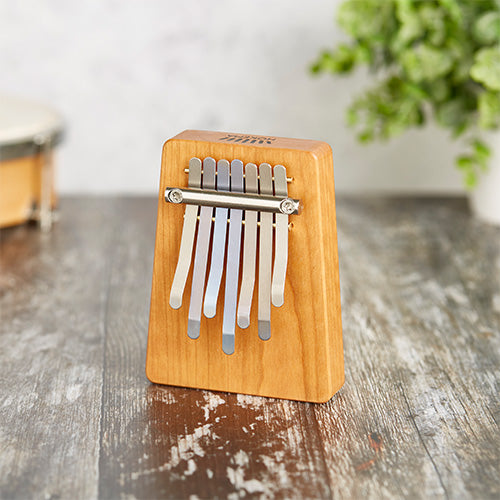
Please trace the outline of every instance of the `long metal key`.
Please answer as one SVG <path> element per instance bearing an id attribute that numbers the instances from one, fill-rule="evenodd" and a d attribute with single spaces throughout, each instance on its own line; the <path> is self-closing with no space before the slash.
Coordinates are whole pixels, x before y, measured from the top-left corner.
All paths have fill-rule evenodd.
<path id="1" fill-rule="evenodd" d="M 228 355 L 234 353 L 235 345 L 235 338 L 236 316 L 238 284 L 240 259 L 241 234 L 242 222 L 242 210 L 238 209 L 230 209 L 230 215 L 226 272 L 226 279 L 224 303 L 223 324 L 222 347 L 223 351 Z M 243 163 L 239 160 L 233 160 L 231 163 L 231 192 L 243 192 Z"/>
<path id="2" fill-rule="evenodd" d="M 259 338 L 263 340 L 269 340 L 271 336 L 271 277 L 272 259 L 273 227 L 273 213 L 260 212 L 260 219 L 259 261 L 258 305 L 258 330 Z M 262 163 L 259 168 L 259 186 L 260 194 L 269 195 L 273 195 L 272 170 L 271 166 L 266 163 Z"/>
<path id="3" fill-rule="evenodd" d="M 193 246 L 196 229 L 199 207 L 191 205 L 187 205 L 185 211 L 179 254 L 177 265 L 172 284 L 169 303 L 172 308 L 177 309 L 181 307 L 183 295 L 191 263 Z M 202 164 L 200 158 L 192 158 L 189 163 L 189 173 L 188 186 L 191 188 L 201 188 L 201 176 Z"/>
<path id="4" fill-rule="evenodd" d="M 272 283 L 272 304 L 277 307 L 283 306 L 284 301 L 284 293 L 288 255 L 288 215 L 280 214 L 276 214 L 275 219 L 275 252 Z M 287 185 L 286 171 L 285 167 L 281 165 L 274 166 L 274 188 L 276 196 L 288 196 Z"/>
<path id="5" fill-rule="evenodd" d="M 226 241 L 228 209 L 219 207 L 215 209 L 215 220 L 213 236 L 211 265 L 205 294 L 204 307 L 204 314 L 207 318 L 211 318 L 215 316 L 219 291 L 224 267 L 224 262 Z M 229 174 L 230 168 L 228 160 L 219 160 L 217 164 L 217 191 L 229 191 L 230 185 L 230 176 Z"/>
<path id="6" fill-rule="evenodd" d="M 210 245 L 213 209 L 212 207 L 202 206 L 200 212 L 200 218 L 199 222 L 193 273 L 190 304 L 188 316 L 188 336 L 193 339 L 197 339 L 200 333 L 201 315 L 204 288 L 206 275 L 207 261 Z M 203 172 L 202 181 L 203 189 L 215 190 L 215 177 L 216 163 L 213 158 L 208 157 L 203 160 Z"/>
<path id="7" fill-rule="evenodd" d="M 250 316 L 255 280 L 256 258 L 257 232 L 257 225 L 258 211 L 245 210 L 244 241 L 241 288 L 238 305 L 237 323 L 240 328 L 247 328 L 250 323 Z M 245 166 L 245 193 L 258 193 L 258 174 L 257 165 L 250 163 Z"/>

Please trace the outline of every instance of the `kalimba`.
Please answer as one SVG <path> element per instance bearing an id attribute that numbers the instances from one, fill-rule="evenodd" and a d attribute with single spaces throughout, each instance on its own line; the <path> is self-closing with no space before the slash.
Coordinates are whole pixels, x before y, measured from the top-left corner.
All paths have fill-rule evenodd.
<path id="1" fill-rule="evenodd" d="M 188 130 L 167 141 L 163 147 L 146 368 L 147 377 L 155 383 L 324 403 L 343 385 L 344 375 L 332 152 L 328 144 L 318 141 Z"/>

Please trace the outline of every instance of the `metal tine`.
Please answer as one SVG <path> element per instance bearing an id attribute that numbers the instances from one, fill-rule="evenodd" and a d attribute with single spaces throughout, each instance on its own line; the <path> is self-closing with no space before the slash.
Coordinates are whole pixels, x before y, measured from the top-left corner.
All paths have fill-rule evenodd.
<path id="1" fill-rule="evenodd" d="M 222 343 L 222 348 L 224 353 L 230 355 L 234 353 L 235 345 L 235 338 L 236 316 L 240 255 L 242 220 L 243 210 L 230 208 L 230 216 L 226 270 L 226 279 L 224 303 Z M 239 160 L 233 160 L 231 163 L 231 192 L 243 192 L 243 163 Z"/>
<path id="2" fill-rule="evenodd" d="M 241 328 L 247 328 L 250 323 L 250 316 L 255 280 L 256 258 L 257 232 L 257 224 L 258 212 L 254 211 L 246 210 L 244 224 L 244 242 L 241 286 L 238 306 L 237 319 L 238 326 Z M 256 165 L 252 163 L 248 163 L 245 167 L 245 193 L 258 193 L 258 170 Z"/>
<path id="3" fill-rule="evenodd" d="M 273 232 L 273 213 L 261 212 L 260 217 L 259 262 L 258 304 L 258 335 L 261 340 L 269 340 L 271 336 L 271 280 L 272 258 Z M 260 179 L 259 184 L 259 188 L 260 194 L 269 195 L 273 195 L 272 168 L 268 163 L 262 163 L 259 168 Z"/>
<path id="4" fill-rule="evenodd" d="M 215 221 L 212 242 L 212 252 L 211 265 L 205 294 L 204 307 L 204 315 L 208 318 L 212 318 L 216 315 L 217 301 L 223 272 L 224 264 L 226 241 L 228 210 L 227 208 L 217 207 L 215 210 Z M 229 191 L 230 185 L 230 168 L 228 160 L 219 160 L 217 164 L 217 180 L 216 182 L 218 191 Z"/>
<path id="5" fill-rule="evenodd" d="M 191 265 L 193 245 L 196 229 L 199 207 L 186 205 L 178 260 L 171 288 L 169 303 L 172 308 L 177 309 L 181 307 L 185 286 Z M 201 188 L 201 176 L 202 164 L 200 158 L 192 158 L 189 163 L 189 171 L 188 186 L 191 188 Z"/>
<path id="6" fill-rule="evenodd" d="M 293 177 L 287 177 L 287 183 L 292 183 L 294 181 Z M 189 168 L 185 168 L 184 171 L 184 172 L 188 174 L 189 172 Z M 246 178 L 246 174 L 243 175 L 244 179 Z M 259 179 L 260 178 L 258 174 L 257 179 Z M 274 177 L 272 177 L 273 182 L 274 181 Z M 217 173 L 216 174 L 217 176 Z"/>
<path id="7" fill-rule="evenodd" d="M 190 304 L 188 316 L 188 336 L 193 339 L 198 338 L 200 333 L 201 314 L 208 256 L 210 245 L 210 240 L 212 224 L 213 207 L 201 206 L 200 217 L 199 222 L 193 273 L 191 292 Z M 216 163 L 213 158 L 207 157 L 203 162 L 202 188 L 215 190 L 215 177 Z"/>
<path id="8" fill-rule="evenodd" d="M 292 230 L 293 226 L 292 222 L 288 224 L 288 229 L 289 231 Z M 243 218 L 242 223 L 243 226 L 247 225 L 246 224 L 246 222 Z M 276 226 L 276 225 L 277 224 L 273 223 L 273 228 L 277 227 Z M 212 221 L 215 222 L 215 217 L 212 217 Z M 260 223 L 258 220 L 257 225 L 259 227 L 260 227 Z M 227 224 L 229 224 L 229 219 L 227 219 Z M 198 215 L 197 219 L 199 220 L 200 217 Z"/>
<path id="9" fill-rule="evenodd" d="M 273 270 L 271 293 L 272 299 L 272 304 L 276 307 L 282 306 L 284 302 L 284 292 L 287 266 L 288 256 L 288 215 L 282 214 L 276 214 L 275 223 L 275 254 Z M 286 171 L 285 167 L 281 165 L 274 166 L 274 188 L 276 196 L 288 196 L 286 177 Z"/>

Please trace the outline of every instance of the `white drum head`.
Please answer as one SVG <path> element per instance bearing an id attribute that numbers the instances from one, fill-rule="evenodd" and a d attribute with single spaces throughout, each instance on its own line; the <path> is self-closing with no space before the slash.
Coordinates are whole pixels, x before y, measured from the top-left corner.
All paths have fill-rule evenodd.
<path id="1" fill-rule="evenodd" d="M 62 118 L 56 111 L 49 107 L 33 101 L 6 95 L 0 93 L 0 158 L 4 159 L 23 156 L 31 153 L 35 147 L 45 140 L 49 140 L 53 145 L 59 142 L 62 136 L 63 124 Z"/>

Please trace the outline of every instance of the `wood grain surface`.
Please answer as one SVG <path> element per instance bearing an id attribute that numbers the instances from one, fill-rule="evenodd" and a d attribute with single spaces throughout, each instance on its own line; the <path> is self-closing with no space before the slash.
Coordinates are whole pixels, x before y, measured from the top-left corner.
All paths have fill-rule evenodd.
<path id="1" fill-rule="evenodd" d="M 152 288 L 146 371 L 149 379 L 158 383 L 315 402 L 327 402 L 344 383 L 343 354 L 332 151 L 328 144 L 318 141 L 282 138 L 269 138 L 270 145 L 262 136 L 247 136 L 265 144 L 243 143 L 246 136 L 231 135 L 241 142 L 225 142 L 229 134 L 190 130 L 182 133 L 166 142 L 163 149 L 162 167 L 159 192 L 154 269 Z M 235 326 L 235 353 L 229 356 L 222 351 L 222 330 L 224 302 L 224 280 L 218 298 L 218 314 L 212 319 L 201 316 L 200 337 L 194 341 L 187 336 L 191 275 L 187 281 L 182 308 L 176 310 L 167 305 L 178 259 L 185 206 L 165 203 L 164 195 L 166 187 L 187 187 L 187 176 L 184 171 L 192 157 L 233 160 L 238 158 L 245 163 L 284 165 L 293 181 L 288 187 L 290 197 L 301 198 L 304 208 L 302 215 L 289 217 L 293 227 L 289 233 L 288 256 L 284 304 L 279 308 L 271 307 L 271 339 L 262 342 L 258 335 L 258 285 L 254 287 L 250 327 L 243 329 Z"/>
<path id="2" fill-rule="evenodd" d="M 0 234 L 0 499 L 131 498 L 339 498 L 498 499 L 499 473 L 500 230 L 475 222 L 462 199 L 369 199 L 339 198 L 337 204 L 346 371 L 346 384 L 328 404 L 314 404 L 162 386 L 148 383 L 144 371 L 156 212 L 155 198 L 82 198 L 61 200 L 61 219 L 50 234 L 41 234 L 33 225 L 1 230 Z"/>

